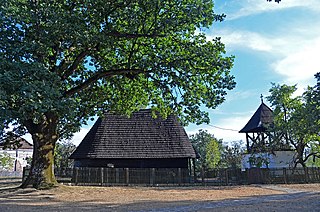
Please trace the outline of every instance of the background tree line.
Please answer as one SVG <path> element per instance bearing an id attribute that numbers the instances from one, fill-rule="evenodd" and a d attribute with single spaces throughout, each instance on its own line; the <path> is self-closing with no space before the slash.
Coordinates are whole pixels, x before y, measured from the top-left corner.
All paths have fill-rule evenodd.
<path id="1" fill-rule="evenodd" d="M 244 153 L 244 149 L 242 145 L 242 141 L 235 141 L 228 145 L 227 144 L 223 144 L 223 140 L 215 138 L 213 134 L 208 133 L 207 130 L 199 130 L 199 132 L 190 136 L 190 140 L 195 150 L 198 157 L 196 160 L 196 169 L 201 171 L 201 168 L 207 169 L 220 168 L 241 168 L 241 163 L 242 153 Z"/>
<path id="2" fill-rule="evenodd" d="M 269 154 L 273 154 L 274 150 L 289 149 L 294 150 L 296 153 L 294 164 L 295 168 L 299 163 L 302 167 L 311 166 L 320 167 L 320 73 L 315 74 L 316 84 L 308 87 L 302 95 L 296 95 L 297 85 L 281 85 L 272 83 L 270 90 L 270 95 L 266 98 L 270 103 L 273 110 L 273 122 L 272 126 L 268 128 L 268 133 L 272 140 L 268 149 Z M 205 130 L 199 130 L 199 132 L 189 137 L 199 157 L 196 164 L 197 168 L 222 168 L 231 167 L 235 168 L 241 166 L 241 155 L 247 151 L 242 146 L 242 141 L 234 142 L 230 145 L 224 145 L 222 139 L 215 138 L 214 135 L 209 133 Z M 267 158 L 259 158 L 263 160 Z M 261 152 L 265 151 L 263 148 Z"/>

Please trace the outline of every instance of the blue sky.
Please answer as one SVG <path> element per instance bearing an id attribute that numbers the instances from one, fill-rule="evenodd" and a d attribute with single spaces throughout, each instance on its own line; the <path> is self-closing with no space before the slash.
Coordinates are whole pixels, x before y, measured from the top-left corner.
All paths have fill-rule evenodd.
<path id="1" fill-rule="evenodd" d="M 185 129 L 189 135 L 195 133 L 200 129 L 206 129 L 216 137 L 222 139 L 226 142 L 241 140 L 245 141 L 245 135 L 237 133 L 247 122 L 261 103 L 259 95 L 268 96 L 268 91 L 271 86 L 271 82 L 281 84 L 285 83 L 290 85 L 297 84 L 299 89 L 297 94 L 301 94 L 308 85 L 314 85 L 315 81 L 313 75 L 320 70 L 320 0 L 283 0 L 280 4 L 263 0 L 215 0 L 215 11 L 218 13 L 225 13 L 227 16 L 226 20 L 220 23 L 216 23 L 209 29 L 205 31 L 208 39 L 219 36 L 226 45 L 227 54 L 235 56 L 235 63 L 232 72 L 235 76 L 237 84 L 236 88 L 228 94 L 226 101 L 215 110 L 207 110 L 210 114 L 211 121 L 210 125 L 202 125 L 198 126 L 192 124 Z M 80 132 L 75 134 L 73 142 L 78 144 L 89 130 L 89 127 L 83 127 Z M 215 127 L 225 128 L 234 130 L 222 130 Z M 268 101 L 264 101 L 268 106 Z"/>
<path id="2" fill-rule="evenodd" d="M 232 72 L 236 76 L 237 87 L 228 94 L 226 102 L 214 110 L 209 110 L 211 119 L 210 125 L 203 125 L 199 126 L 191 125 L 186 128 L 188 133 L 193 133 L 197 132 L 199 128 L 206 129 L 211 133 L 227 142 L 235 140 L 245 140 L 245 135 L 237 133 L 247 122 L 261 103 L 260 98 L 260 93 L 267 97 L 272 82 L 280 84 L 286 83 L 291 85 L 297 84 L 299 89 L 297 94 L 301 94 L 308 85 L 315 85 L 314 74 L 320 70 L 320 0 L 283 0 L 280 4 L 263 0 L 215 0 L 215 11 L 219 13 L 225 13 L 227 16 L 225 21 L 220 23 L 215 23 L 206 33 L 208 38 L 217 36 L 221 36 L 222 41 L 226 44 L 227 53 L 235 56 L 235 63 Z M 211 126 L 214 126 L 235 130 L 237 131 L 223 130 L 219 129 Z M 268 105 L 266 98 L 264 102 Z"/>

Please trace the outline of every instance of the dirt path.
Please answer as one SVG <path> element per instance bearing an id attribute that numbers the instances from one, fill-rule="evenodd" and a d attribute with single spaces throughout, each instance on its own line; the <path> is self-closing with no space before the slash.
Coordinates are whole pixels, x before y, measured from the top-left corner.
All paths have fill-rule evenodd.
<path id="1" fill-rule="evenodd" d="M 0 186 L 0 211 L 84 211 L 88 210 L 93 211 L 154 211 L 158 212 L 177 211 L 279 211 L 320 211 L 320 184 L 306 184 L 302 185 L 268 185 L 220 187 L 181 187 L 167 188 L 135 187 L 93 187 L 61 186 L 58 188 L 47 191 L 39 191 L 32 189 L 16 190 L 12 189 L 6 189 Z"/>

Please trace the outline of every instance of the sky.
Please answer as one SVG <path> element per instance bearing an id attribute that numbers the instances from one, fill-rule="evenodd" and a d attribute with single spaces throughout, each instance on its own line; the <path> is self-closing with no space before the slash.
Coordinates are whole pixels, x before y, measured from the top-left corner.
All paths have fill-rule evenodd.
<path id="1" fill-rule="evenodd" d="M 188 134 L 192 134 L 197 133 L 199 129 L 204 129 L 213 134 L 216 138 L 221 139 L 226 143 L 243 140 L 245 142 L 245 135 L 238 132 L 249 120 L 261 103 L 260 94 L 265 97 L 269 95 L 268 91 L 271 87 L 271 83 L 292 85 L 297 84 L 298 88 L 298 95 L 300 95 L 308 85 L 315 85 L 314 74 L 320 71 L 320 0 L 282 0 L 280 4 L 263 0 L 215 0 L 215 12 L 227 14 L 225 21 L 214 23 L 212 27 L 203 31 L 209 40 L 215 37 L 221 37 L 222 41 L 226 45 L 227 54 L 235 56 L 234 66 L 231 72 L 235 77 L 237 84 L 236 88 L 229 92 L 224 103 L 214 110 L 208 110 L 211 120 L 210 124 L 196 125 L 192 124 L 185 128 Z M 81 131 L 75 134 L 72 140 L 73 143 L 79 144 L 89 130 L 91 126 L 83 126 Z M 268 106 L 269 104 L 265 98 L 264 101 Z"/>
<path id="2" fill-rule="evenodd" d="M 296 95 L 301 95 L 308 85 L 315 85 L 314 73 L 320 72 L 320 0 L 282 0 L 280 4 L 263 0 L 215 0 L 215 9 L 216 13 L 222 13 L 226 14 L 226 20 L 220 23 L 216 23 L 209 29 L 205 31 L 208 39 L 218 36 L 226 46 L 227 54 L 236 56 L 232 73 L 235 77 L 237 84 L 236 88 L 229 93 L 224 103 L 214 110 L 209 110 L 211 122 L 210 125 L 191 125 L 186 128 L 188 134 L 194 134 L 200 129 L 205 129 L 219 139 L 223 139 L 224 142 L 229 142 L 242 140 L 245 141 L 245 134 L 238 133 L 245 125 L 249 120 L 261 103 L 260 95 L 267 97 L 271 87 L 271 83 L 292 85 L 297 84 L 298 90 Z M 270 106 L 269 102 L 264 97 L 264 103 Z"/>

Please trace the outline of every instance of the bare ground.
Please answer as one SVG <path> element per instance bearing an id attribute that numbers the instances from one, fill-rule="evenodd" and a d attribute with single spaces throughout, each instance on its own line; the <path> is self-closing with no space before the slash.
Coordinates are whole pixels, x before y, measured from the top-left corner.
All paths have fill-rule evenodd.
<path id="1" fill-rule="evenodd" d="M 264 185 L 242 186 L 214 187 L 111 187 L 92 187 L 66 186 L 62 185 L 55 189 L 38 191 L 34 189 L 13 189 L 19 181 L 12 183 L 0 179 L 0 211 L 83 211 L 87 210 L 96 211 L 200 211 L 305 211 L 320 211 L 320 184 L 302 184 L 280 185 Z"/>

